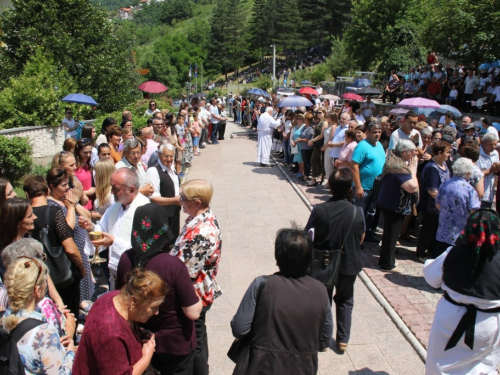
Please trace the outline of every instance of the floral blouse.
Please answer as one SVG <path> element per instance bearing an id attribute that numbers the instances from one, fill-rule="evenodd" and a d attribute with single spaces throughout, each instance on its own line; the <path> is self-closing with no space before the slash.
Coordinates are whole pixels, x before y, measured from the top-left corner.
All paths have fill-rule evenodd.
<path id="1" fill-rule="evenodd" d="M 5 313 L 4 317 L 12 315 L 23 318 L 32 318 L 44 321 L 46 323 L 32 329 L 21 338 L 17 345 L 24 366 L 27 374 L 60 375 L 71 375 L 75 353 L 64 348 L 60 342 L 60 337 L 57 330 L 54 325 L 47 321 L 41 313 L 35 311 L 21 310 L 14 314 L 9 307 Z"/>
<path id="2" fill-rule="evenodd" d="M 215 298 L 221 295 L 222 291 L 216 280 L 221 253 L 222 242 L 220 229 L 216 218 L 210 209 L 194 218 L 190 217 L 186 218 L 186 222 L 170 254 L 180 259 L 187 267 L 197 293 L 202 300 L 203 306 L 208 306 L 212 304 Z"/>

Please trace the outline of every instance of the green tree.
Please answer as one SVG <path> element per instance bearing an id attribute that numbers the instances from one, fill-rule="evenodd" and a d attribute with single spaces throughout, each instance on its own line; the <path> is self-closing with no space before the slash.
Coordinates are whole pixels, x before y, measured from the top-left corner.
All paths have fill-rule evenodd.
<path id="1" fill-rule="evenodd" d="M 303 35 L 303 39 L 307 41 L 309 46 L 316 45 L 324 45 L 330 35 L 329 30 L 329 25 L 332 24 L 332 15 L 330 9 L 333 4 L 331 0 L 300 0 L 300 7 L 302 19 L 301 28 Z"/>
<path id="2" fill-rule="evenodd" d="M 208 45 L 210 59 L 206 62 L 209 67 L 224 74 L 227 80 L 227 74 L 231 71 L 237 70 L 242 64 L 245 59 L 246 51 L 246 38 L 243 37 L 244 31 L 244 26 L 242 20 L 245 20 L 244 9 L 244 0 L 218 0 L 213 12 L 211 23 L 209 46 Z"/>
<path id="3" fill-rule="evenodd" d="M 474 63 L 478 65 L 484 62 L 500 58 L 500 49 L 499 45 L 500 35 L 500 2 L 496 0 L 450 0 L 444 1 L 432 0 L 430 6 L 433 10 L 425 19 L 423 39 L 429 47 L 443 56 L 467 64 Z"/>
<path id="4" fill-rule="evenodd" d="M 330 73 L 335 77 L 344 75 L 355 70 L 355 64 L 347 49 L 345 39 L 335 38 L 332 44 L 332 52 L 330 56 L 326 61 L 326 65 Z"/>
<path id="5" fill-rule="evenodd" d="M 75 80 L 79 91 L 92 96 L 99 103 L 102 110 L 113 110 L 133 99 L 134 87 L 136 85 L 130 51 L 127 44 L 112 34 L 112 26 L 103 8 L 93 5 L 90 0 L 46 0 L 42 1 L 22 0 L 12 0 L 13 7 L 5 10 L 0 16 L 3 32 L 0 39 L 7 47 L 0 50 L 0 65 L 6 68 L 1 70 L 0 75 L 5 83 L 7 77 L 20 75 L 26 63 L 38 47 L 43 47 L 46 54 L 52 58 L 58 70 L 66 69 Z"/>
<path id="6" fill-rule="evenodd" d="M 55 67 L 53 60 L 39 48 L 26 64 L 23 72 L 20 76 L 10 78 L 7 83 L 7 87 L 0 91 L 0 129 L 28 126 L 43 125 L 59 125 L 60 116 L 59 105 L 59 99 L 70 93 L 75 91 L 76 84 L 65 69 L 59 70 Z"/>
<path id="7" fill-rule="evenodd" d="M 423 6 L 427 0 L 413 0 L 409 2 L 402 2 L 398 0 L 362 0 L 353 3 L 351 22 L 345 33 L 345 39 L 349 54 L 360 68 L 364 70 L 376 68 L 397 47 L 401 47 L 401 42 L 398 37 L 397 32 L 405 31 L 405 38 L 409 38 L 416 43 L 416 36 L 411 36 L 417 33 L 414 25 L 419 24 L 422 18 L 422 9 L 429 9 Z M 399 48 L 398 53 L 415 53 L 414 48 L 407 50 Z M 406 58 L 401 57 L 397 60 L 405 60 Z M 414 64 L 420 63 L 422 61 L 415 61 Z"/>
<path id="8" fill-rule="evenodd" d="M 193 10 L 191 1 L 179 0 L 165 0 L 160 2 L 156 1 L 152 1 L 149 5 L 145 5 L 140 11 L 134 13 L 134 21 L 138 23 L 150 25 L 149 26 L 161 24 L 165 24 L 172 25 L 176 21 L 184 20 L 193 16 Z"/>
<path id="9" fill-rule="evenodd" d="M 392 30 L 390 38 L 392 42 L 391 49 L 386 49 L 383 58 L 381 65 L 379 67 L 379 72 L 387 72 L 393 69 L 399 71 L 407 71 L 418 63 L 424 60 L 422 49 L 418 41 L 417 28 L 411 23 L 407 23 L 405 24 L 396 24 Z"/>

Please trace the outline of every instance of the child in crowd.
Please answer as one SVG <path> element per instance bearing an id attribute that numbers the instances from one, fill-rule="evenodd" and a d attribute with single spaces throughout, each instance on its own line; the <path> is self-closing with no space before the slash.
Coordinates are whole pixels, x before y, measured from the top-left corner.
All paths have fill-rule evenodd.
<path id="1" fill-rule="evenodd" d="M 453 102 L 456 102 L 458 95 L 457 85 L 453 85 L 448 97 L 446 100 L 446 104 L 451 105 L 452 105 Z"/>
<path id="2" fill-rule="evenodd" d="M 178 146 L 175 163 L 176 169 L 177 174 L 181 177 L 182 162 L 184 161 L 185 141 L 185 127 L 184 129 L 185 116 L 181 114 L 177 118 L 177 123 L 175 126 L 176 135 L 177 135 Z"/>
<path id="3" fill-rule="evenodd" d="M 199 140 L 201 133 L 201 129 L 199 125 L 198 118 L 198 112 L 194 112 L 193 117 L 193 122 L 191 123 L 191 127 L 190 129 L 192 137 L 193 145 L 193 151 L 195 156 L 197 156 L 201 155 L 200 151 L 198 149 L 199 144 Z"/>

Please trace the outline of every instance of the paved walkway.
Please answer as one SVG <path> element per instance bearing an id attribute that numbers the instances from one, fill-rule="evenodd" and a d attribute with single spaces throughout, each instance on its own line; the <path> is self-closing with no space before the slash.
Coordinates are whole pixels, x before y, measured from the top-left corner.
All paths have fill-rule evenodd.
<path id="1" fill-rule="evenodd" d="M 221 227 L 223 240 L 222 259 L 220 265 L 218 280 L 223 289 L 223 295 L 217 299 L 207 315 L 207 319 L 210 354 L 210 374 L 230 375 L 234 367 L 226 354 L 233 340 L 230 328 L 230 322 L 248 286 L 256 276 L 276 272 L 273 246 L 276 230 L 290 226 L 292 221 L 303 227 L 309 216 L 309 210 L 277 167 L 269 168 L 257 167 L 255 160 L 257 152 L 254 134 L 229 121 L 225 140 L 216 146 L 208 145 L 194 161 L 190 169 L 188 178 L 202 178 L 211 182 L 215 190 L 212 207 Z M 355 302 L 352 335 L 347 352 L 342 354 L 333 349 L 320 354 L 320 375 L 341 374 L 395 374 L 423 374 L 424 368 L 422 360 L 359 278 L 355 286 Z M 234 139 L 228 138 L 232 132 L 241 135 Z M 337 347 L 332 339 L 331 348 Z"/>

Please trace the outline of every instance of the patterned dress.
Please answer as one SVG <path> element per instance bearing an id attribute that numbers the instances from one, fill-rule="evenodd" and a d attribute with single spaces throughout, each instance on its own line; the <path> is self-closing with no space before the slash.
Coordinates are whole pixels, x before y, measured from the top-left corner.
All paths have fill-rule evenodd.
<path id="1" fill-rule="evenodd" d="M 73 239 L 80 252 L 84 266 L 86 270 L 86 275 L 80 282 L 80 302 L 87 300 L 91 300 L 95 290 L 94 284 L 92 280 L 92 273 L 90 265 L 88 255 L 84 252 L 85 246 L 85 239 L 88 233 L 77 225 L 75 225 Z M 59 207 L 61 208 L 65 216 L 67 215 L 67 209 L 64 205 L 60 206 L 58 203 L 53 200 L 49 199 L 48 201 L 48 205 Z M 76 222 L 78 222 L 78 215 L 74 215 L 76 216 Z"/>
<path id="2" fill-rule="evenodd" d="M 220 229 L 216 218 L 210 209 L 192 219 L 191 216 L 186 219 L 186 223 L 182 229 L 171 252 L 172 255 L 180 259 L 187 267 L 196 292 L 202 300 L 203 306 L 208 306 L 212 304 L 215 298 L 221 295 L 222 291 L 216 279 L 221 253 L 222 242 Z"/>
<path id="3" fill-rule="evenodd" d="M 68 351 L 61 345 L 58 330 L 50 321 L 48 322 L 44 315 L 39 312 L 26 310 L 21 310 L 15 313 L 9 308 L 5 313 L 5 317 L 12 315 L 22 318 L 32 318 L 46 322 L 27 332 L 20 340 L 17 345 L 25 370 L 26 374 L 48 374 L 71 375 L 75 354 L 73 351 Z"/>

